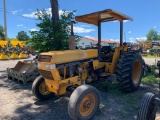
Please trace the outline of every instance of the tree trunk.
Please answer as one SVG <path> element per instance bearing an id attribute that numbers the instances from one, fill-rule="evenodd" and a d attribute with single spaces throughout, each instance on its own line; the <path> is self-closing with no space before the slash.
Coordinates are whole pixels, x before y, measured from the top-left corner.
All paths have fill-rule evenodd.
<path id="1" fill-rule="evenodd" d="M 59 19 L 59 11 L 58 0 L 50 0 L 51 8 L 52 13 L 52 17 L 53 27 L 55 25 L 56 21 L 60 20 Z"/>
<path id="2" fill-rule="evenodd" d="M 57 33 L 56 24 L 57 21 L 59 21 L 59 11 L 58 0 L 50 0 L 52 15 L 52 20 L 53 30 L 56 34 Z M 55 33 L 54 36 L 54 44 L 56 45 L 56 49 L 59 49 L 61 46 L 60 42 L 61 42 L 57 36 L 56 35 Z"/>

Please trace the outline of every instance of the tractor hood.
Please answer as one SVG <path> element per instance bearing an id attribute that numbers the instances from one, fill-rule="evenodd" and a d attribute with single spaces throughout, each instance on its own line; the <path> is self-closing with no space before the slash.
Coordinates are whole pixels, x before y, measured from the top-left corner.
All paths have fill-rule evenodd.
<path id="1" fill-rule="evenodd" d="M 38 61 L 41 62 L 48 62 L 52 64 L 58 64 L 70 62 L 82 60 L 88 59 L 95 58 L 98 56 L 98 50 L 96 49 L 90 49 L 86 50 L 74 50 L 58 51 L 53 51 L 42 53 L 39 55 Z"/>

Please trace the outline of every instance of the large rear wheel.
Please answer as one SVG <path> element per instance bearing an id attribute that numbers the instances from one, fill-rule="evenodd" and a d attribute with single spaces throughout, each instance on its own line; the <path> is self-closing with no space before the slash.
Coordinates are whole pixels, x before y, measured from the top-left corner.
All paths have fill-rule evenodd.
<path id="1" fill-rule="evenodd" d="M 134 51 L 128 51 L 121 55 L 121 56 L 118 62 L 117 67 L 116 74 L 118 82 L 123 91 L 128 92 L 132 92 L 138 89 L 141 82 L 142 77 L 143 73 L 143 65 L 144 63 L 142 57 L 138 52 Z"/>
<path id="2" fill-rule="evenodd" d="M 32 87 L 32 91 L 35 97 L 39 99 L 40 100 L 42 100 L 50 98 L 55 94 L 51 92 L 50 92 L 45 84 L 44 78 L 42 76 L 38 76 L 40 77 L 37 77 L 33 83 Z"/>
<path id="3" fill-rule="evenodd" d="M 74 91 L 71 96 L 68 104 L 68 112 L 71 118 L 75 120 L 89 120 L 94 117 L 94 116 L 99 108 L 100 101 L 99 94 L 96 88 L 93 87 L 88 85 L 82 85 L 75 90 Z"/>

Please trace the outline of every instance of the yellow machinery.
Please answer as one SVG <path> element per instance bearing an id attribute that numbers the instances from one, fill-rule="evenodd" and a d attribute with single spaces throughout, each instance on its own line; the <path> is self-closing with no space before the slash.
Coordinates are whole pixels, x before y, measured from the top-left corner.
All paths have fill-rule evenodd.
<path id="1" fill-rule="evenodd" d="M 142 49 L 141 52 L 142 57 L 143 56 L 147 56 L 148 54 L 147 50 L 153 49 L 152 48 L 152 42 L 150 41 L 140 41 L 136 39 L 136 40 L 138 43 L 138 47 Z"/>
<path id="2" fill-rule="evenodd" d="M 92 118 L 95 114 L 99 107 L 100 102 L 98 90 L 92 86 L 88 85 L 87 84 L 93 81 L 97 81 L 101 77 L 107 77 L 116 74 L 118 82 L 123 91 L 127 92 L 131 92 L 137 90 L 141 82 L 143 71 L 143 60 L 141 55 L 136 51 L 128 51 L 127 46 L 123 46 L 123 20 L 132 20 L 132 18 L 121 13 L 115 11 L 111 9 L 107 9 L 105 10 L 96 12 L 80 16 L 76 16 L 76 21 L 92 24 L 98 27 L 98 48 L 92 48 L 85 50 L 76 50 L 56 51 L 52 51 L 40 54 L 38 58 L 38 68 L 41 76 L 37 77 L 32 86 L 32 90 L 34 95 L 40 100 L 47 99 L 53 96 L 54 94 L 60 96 L 66 93 L 66 91 L 71 91 L 73 92 L 70 97 L 68 105 L 68 110 L 69 114 L 72 119 L 83 120 L 88 120 Z M 110 46 L 106 46 L 102 47 L 100 44 L 101 42 L 101 23 L 104 22 L 114 21 L 117 20 L 120 22 L 120 47 L 116 47 L 113 51 Z"/>
<path id="3" fill-rule="evenodd" d="M 25 46 L 24 41 L 19 41 L 19 45 L 21 50 L 19 56 L 17 56 L 21 59 L 28 58 L 27 54 L 25 53 L 24 48 Z"/>
<path id="4" fill-rule="evenodd" d="M 11 56 L 9 57 L 12 59 L 18 59 L 19 58 L 18 55 L 18 51 L 16 50 L 17 46 L 19 43 L 19 41 L 10 41 L 10 42 L 12 46 L 13 47 Z"/>
<path id="5" fill-rule="evenodd" d="M 6 47 L 8 43 L 8 41 L 0 41 L 0 60 L 6 60 L 10 59 L 6 53 L 7 51 L 7 47 Z"/>
<path id="6" fill-rule="evenodd" d="M 24 50 L 25 45 L 23 41 L 12 41 L 10 42 L 13 47 L 13 50 L 10 58 L 12 59 L 16 59 L 21 58 L 19 59 L 27 58 L 28 58 L 28 57 Z"/>

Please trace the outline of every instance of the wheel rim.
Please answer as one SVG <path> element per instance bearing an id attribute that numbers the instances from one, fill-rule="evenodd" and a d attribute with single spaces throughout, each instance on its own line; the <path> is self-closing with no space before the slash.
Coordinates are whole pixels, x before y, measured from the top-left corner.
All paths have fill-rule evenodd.
<path id="1" fill-rule="evenodd" d="M 85 96 L 82 100 L 80 104 L 80 106 L 79 110 L 81 115 L 84 116 L 88 116 L 90 113 L 91 115 L 91 113 L 93 110 L 95 106 L 95 100 L 96 102 L 95 96 L 91 95 L 93 94 L 89 94 Z"/>
<path id="2" fill-rule="evenodd" d="M 51 93 L 49 92 L 47 87 L 48 86 L 46 86 L 44 81 L 40 84 L 39 89 L 40 93 L 44 95 L 47 95 Z"/>
<path id="3" fill-rule="evenodd" d="M 136 60 L 138 61 L 135 61 L 133 69 L 132 77 L 133 79 L 133 81 L 136 85 L 138 83 L 141 73 L 141 66 L 140 61 Z"/>

